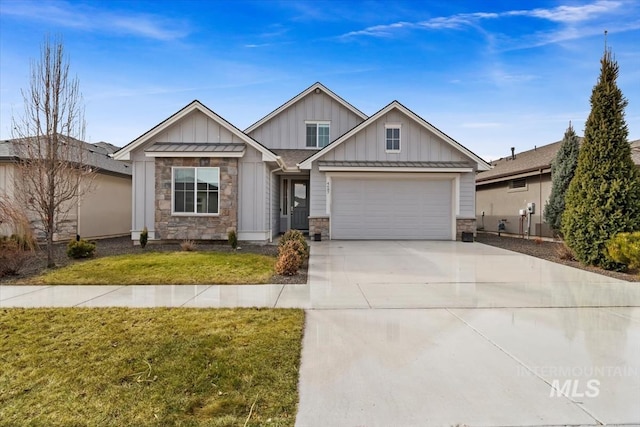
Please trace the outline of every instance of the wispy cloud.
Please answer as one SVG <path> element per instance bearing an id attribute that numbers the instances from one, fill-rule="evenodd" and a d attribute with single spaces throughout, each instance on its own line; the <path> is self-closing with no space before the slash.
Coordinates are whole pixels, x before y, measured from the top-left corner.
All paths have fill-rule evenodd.
<path id="1" fill-rule="evenodd" d="M 601 33 L 606 27 L 611 32 L 629 31 L 640 28 L 640 20 L 629 19 L 628 10 L 623 6 L 635 4 L 624 0 L 598 0 L 592 3 L 576 6 L 567 6 L 563 5 L 552 8 L 538 8 L 527 10 L 514 10 L 492 13 L 479 12 L 473 13 L 454 14 L 449 16 L 437 17 L 422 21 L 401 21 L 388 24 L 371 26 L 339 35 L 338 39 L 347 40 L 359 37 L 384 37 L 388 38 L 397 36 L 404 31 L 415 30 L 458 30 L 466 28 L 475 28 L 482 31 L 481 24 L 486 21 L 522 17 L 544 20 L 556 24 L 556 28 L 546 32 L 539 32 L 527 35 L 518 40 L 502 39 L 508 49 L 537 46 L 581 38 Z"/>
<path id="2" fill-rule="evenodd" d="M 165 41 L 179 39 L 187 36 L 189 32 L 186 23 L 157 15 L 149 14 L 116 12 L 103 10 L 96 7 L 72 5 L 62 1 L 53 2 L 47 1 L 42 2 L 20 1 L 4 1 L 0 10 L 0 14 L 33 21 L 43 22 L 62 27 L 84 31 L 109 33 L 119 35 L 128 35 Z"/>

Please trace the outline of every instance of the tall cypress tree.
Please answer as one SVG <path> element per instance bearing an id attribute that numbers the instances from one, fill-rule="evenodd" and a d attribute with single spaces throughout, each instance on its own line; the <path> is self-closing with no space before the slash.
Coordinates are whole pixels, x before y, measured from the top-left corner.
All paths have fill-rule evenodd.
<path id="1" fill-rule="evenodd" d="M 624 116 L 624 112 L 627 102 L 616 82 L 619 71 L 618 63 L 612 58 L 611 50 L 606 49 L 601 61 L 601 72 L 590 99 L 591 111 L 586 123 L 584 138 L 578 158 L 578 163 L 574 177 L 569 186 L 566 196 L 566 205 L 562 220 L 562 230 L 566 243 L 573 251 L 577 259 L 584 263 L 613 269 L 615 264 L 607 255 L 605 245 L 608 240 L 620 232 L 640 230 L 640 174 L 632 162 L 627 127 Z"/>
<path id="2" fill-rule="evenodd" d="M 559 149 L 551 165 L 552 181 L 552 187 L 549 199 L 546 204 L 544 210 L 544 218 L 555 233 L 561 232 L 562 215 L 565 209 L 565 194 L 574 175 L 578 160 L 579 146 L 579 140 L 570 122 Z"/>

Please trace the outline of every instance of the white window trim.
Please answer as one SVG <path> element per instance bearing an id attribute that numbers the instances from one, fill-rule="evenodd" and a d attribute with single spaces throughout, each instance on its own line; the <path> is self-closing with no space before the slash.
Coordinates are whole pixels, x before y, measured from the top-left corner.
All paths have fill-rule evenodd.
<path id="1" fill-rule="evenodd" d="M 402 128 L 401 123 L 385 123 L 384 139 L 385 151 L 387 153 L 399 153 L 401 152 L 402 144 Z M 399 131 L 399 137 L 398 139 L 399 143 L 399 147 L 397 150 L 389 149 L 388 150 L 387 141 L 387 129 L 398 129 Z"/>
<path id="2" fill-rule="evenodd" d="M 306 131 L 307 125 L 316 125 L 316 130 L 319 124 L 320 125 L 328 125 L 329 127 L 329 139 L 327 143 L 327 146 L 331 141 L 331 122 L 329 121 L 323 121 L 305 120 L 305 148 L 308 149 L 321 149 L 325 147 L 321 147 L 318 145 L 319 139 L 319 132 L 316 132 L 316 145 L 312 147 L 306 145 Z"/>
<path id="3" fill-rule="evenodd" d="M 220 178 L 220 167 L 214 166 L 199 167 L 195 166 L 172 166 L 171 181 L 171 216 L 180 216 L 189 217 L 193 216 L 204 217 L 216 217 L 220 216 L 220 195 L 221 191 Z M 191 168 L 196 170 L 196 179 L 194 192 L 196 193 L 195 196 L 197 196 L 197 169 L 217 169 L 218 175 L 218 212 L 216 213 L 181 212 L 175 212 L 175 170 Z M 196 200 L 194 196 L 194 210 L 197 206 Z"/>

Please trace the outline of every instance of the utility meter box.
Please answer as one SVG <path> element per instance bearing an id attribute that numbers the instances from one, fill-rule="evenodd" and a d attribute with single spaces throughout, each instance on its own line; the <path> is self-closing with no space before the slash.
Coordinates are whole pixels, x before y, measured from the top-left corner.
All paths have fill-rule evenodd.
<path id="1" fill-rule="evenodd" d="M 527 209 L 528 213 L 533 214 L 535 213 L 535 203 L 528 203 L 527 205 Z"/>
<path id="2" fill-rule="evenodd" d="M 519 211 L 519 215 L 521 216 L 525 216 L 527 214 L 527 210 L 524 209 L 520 209 Z"/>

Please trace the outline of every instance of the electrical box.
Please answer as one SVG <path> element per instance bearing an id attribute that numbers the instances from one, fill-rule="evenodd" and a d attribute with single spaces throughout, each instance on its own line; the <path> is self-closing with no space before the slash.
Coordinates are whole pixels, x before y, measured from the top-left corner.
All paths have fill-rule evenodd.
<path id="1" fill-rule="evenodd" d="M 528 213 L 533 214 L 535 213 L 535 203 L 528 203 L 527 205 L 527 209 Z"/>
<path id="2" fill-rule="evenodd" d="M 519 215 L 521 216 L 525 216 L 527 214 L 527 210 L 524 209 L 520 209 L 519 211 Z"/>

